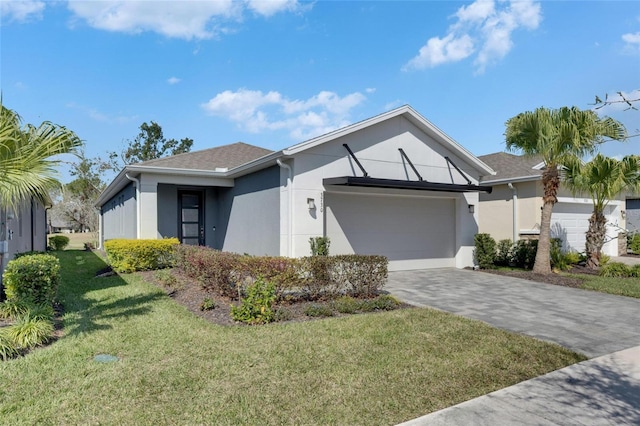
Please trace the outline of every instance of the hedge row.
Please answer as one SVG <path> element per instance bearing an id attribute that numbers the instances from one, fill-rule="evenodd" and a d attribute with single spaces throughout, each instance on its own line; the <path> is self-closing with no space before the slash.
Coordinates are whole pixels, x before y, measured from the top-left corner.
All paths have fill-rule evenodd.
<path id="1" fill-rule="evenodd" d="M 294 258 L 267 256 L 251 256 L 225 252 L 203 247 L 181 245 L 176 248 L 175 267 L 191 278 L 199 282 L 206 290 L 234 299 L 241 297 L 247 287 L 261 277 L 265 280 L 274 283 L 277 297 L 280 301 L 288 292 L 301 292 L 305 298 L 312 300 L 336 297 L 343 294 L 366 297 L 376 295 L 386 283 L 388 271 L 388 259 L 383 256 L 358 255 L 316 256 L 300 258 Z"/>
<path id="2" fill-rule="evenodd" d="M 146 240 L 116 239 L 109 240 L 104 243 L 104 247 L 107 254 L 107 258 L 109 263 L 115 271 L 127 273 L 136 271 L 149 270 L 154 270 L 173 266 L 175 258 L 175 249 L 179 244 L 179 240 L 176 238 L 154 240 L 150 239 Z"/>

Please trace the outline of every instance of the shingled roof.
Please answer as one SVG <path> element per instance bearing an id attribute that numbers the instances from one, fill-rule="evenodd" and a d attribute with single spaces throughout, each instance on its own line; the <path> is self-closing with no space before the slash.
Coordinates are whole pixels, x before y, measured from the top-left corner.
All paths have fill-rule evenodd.
<path id="1" fill-rule="evenodd" d="M 535 178 L 542 175 L 543 170 L 534 169 L 533 167 L 541 163 L 543 158 L 536 156 L 520 156 L 504 152 L 500 152 L 477 157 L 483 162 L 490 166 L 493 170 L 497 171 L 495 176 L 482 176 L 481 182 L 509 179 L 514 178 L 524 178 L 528 177 Z"/>
<path id="2" fill-rule="evenodd" d="M 214 170 L 217 168 L 224 168 L 231 169 L 242 165 L 272 153 L 273 151 L 241 142 L 176 155 L 147 161 L 136 164 L 142 166 L 168 168 L 201 170 Z"/>

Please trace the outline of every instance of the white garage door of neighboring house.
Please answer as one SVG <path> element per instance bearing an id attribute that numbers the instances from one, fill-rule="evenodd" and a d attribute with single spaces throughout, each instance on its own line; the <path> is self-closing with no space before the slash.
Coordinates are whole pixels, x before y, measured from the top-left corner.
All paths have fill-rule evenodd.
<path id="1" fill-rule="evenodd" d="M 333 193 L 327 192 L 325 196 L 326 215 L 326 234 L 330 239 L 330 254 L 375 254 L 387 256 L 390 261 L 389 270 L 403 270 L 436 267 L 455 267 L 455 204 L 453 199 L 409 197 Z"/>
<path id="2" fill-rule="evenodd" d="M 593 207 L 591 204 L 565 203 L 560 202 L 554 205 L 552 214 L 551 225 L 551 238 L 561 238 L 563 241 L 563 249 L 580 252 L 585 252 L 586 233 L 588 229 L 589 225 L 588 221 L 593 211 Z M 610 255 L 617 255 L 617 243 L 614 239 L 612 242 L 606 243 L 603 249 L 603 253 Z M 608 205 L 605 209 L 605 216 L 608 221 L 608 225 L 611 223 L 611 216 L 612 207 Z M 607 233 L 618 234 L 610 226 L 607 226 Z"/>

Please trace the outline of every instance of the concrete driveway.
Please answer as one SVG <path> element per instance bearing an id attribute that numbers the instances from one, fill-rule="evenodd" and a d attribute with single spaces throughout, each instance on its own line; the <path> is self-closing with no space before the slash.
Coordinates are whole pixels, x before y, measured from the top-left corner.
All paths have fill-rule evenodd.
<path id="1" fill-rule="evenodd" d="M 636 299 L 534 282 L 473 271 L 449 269 L 428 270 L 390 273 L 386 289 L 404 301 L 419 306 L 428 306 L 486 322 L 496 327 L 554 342 L 589 356 L 591 359 L 404 423 L 405 426 L 496 425 L 511 424 L 530 425 L 640 425 L 640 299 Z"/>
<path id="2" fill-rule="evenodd" d="M 476 271 L 448 269 L 391 272 L 385 289 L 408 303 L 418 306 L 428 306 L 485 322 L 493 326 L 557 343 L 592 358 L 640 345 L 640 299 L 605 294 L 596 292 L 540 283 Z"/>

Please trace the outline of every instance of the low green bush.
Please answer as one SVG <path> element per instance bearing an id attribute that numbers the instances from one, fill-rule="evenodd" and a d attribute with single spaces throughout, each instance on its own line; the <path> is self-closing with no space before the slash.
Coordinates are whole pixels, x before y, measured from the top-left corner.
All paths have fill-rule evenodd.
<path id="1" fill-rule="evenodd" d="M 401 306 L 401 302 L 397 299 L 390 295 L 379 295 L 378 297 L 364 301 L 363 304 L 366 304 L 374 310 L 379 311 L 383 311 L 394 310 Z"/>
<path id="2" fill-rule="evenodd" d="M 178 279 L 172 272 L 170 269 L 161 269 L 154 272 L 154 278 L 163 285 L 168 287 L 174 289 L 179 287 Z"/>
<path id="3" fill-rule="evenodd" d="M 508 266 L 511 260 L 512 254 L 512 250 L 514 245 L 511 239 L 503 239 L 498 242 L 496 250 L 495 265 L 502 266 Z"/>
<path id="4" fill-rule="evenodd" d="M 583 259 L 580 253 L 574 251 L 570 251 L 564 254 L 565 262 L 569 265 L 576 265 L 580 263 Z"/>
<path id="5" fill-rule="evenodd" d="M 561 238 L 552 238 L 551 241 L 550 251 L 551 265 L 554 269 L 565 271 L 569 269 L 569 265 L 566 260 L 565 254 L 562 250 L 563 243 Z"/>
<path id="6" fill-rule="evenodd" d="M 636 264 L 631 267 L 631 276 L 633 277 L 640 278 L 640 264 Z"/>
<path id="7" fill-rule="evenodd" d="M 511 263 L 515 266 L 521 268 L 527 269 L 531 269 L 534 264 L 537 251 L 538 240 L 519 240 L 514 247 L 512 253 L 512 259 Z"/>
<path id="8" fill-rule="evenodd" d="M 52 337 L 54 329 L 53 324 L 50 320 L 39 318 L 35 318 L 27 314 L 16 319 L 15 323 L 7 327 L 7 335 L 15 344 L 17 348 L 29 349 L 47 342 Z"/>
<path id="9" fill-rule="evenodd" d="M 155 270 L 174 266 L 175 260 L 175 252 L 179 242 L 177 238 L 169 238 L 167 239 L 158 239 L 154 240 L 150 239 L 142 240 L 120 239 L 107 240 L 104 244 L 105 250 L 107 254 L 107 259 L 109 263 L 115 271 L 125 273 L 148 270 Z"/>
<path id="10" fill-rule="evenodd" d="M 629 239 L 631 240 L 629 246 L 630 250 L 634 253 L 636 254 L 640 254 L 640 233 L 636 233 Z"/>
<path id="11" fill-rule="evenodd" d="M 7 300 L 12 301 L 26 302 L 39 305 L 44 304 L 52 304 L 56 295 L 60 279 L 60 264 L 57 258 L 51 255 L 45 254 L 39 254 L 37 255 L 26 256 L 12 260 L 8 263 L 3 275 L 3 282 L 5 289 Z"/>
<path id="12" fill-rule="evenodd" d="M 305 308 L 304 313 L 306 316 L 315 317 L 329 317 L 334 315 L 332 309 L 328 306 L 323 304 L 313 303 Z"/>
<path id="13" fill-rule="evenodd" d="M 339 313 L 352 314 L 358 311 L 360 306 L 360 301 L 350 296 L 343 296 L 336 299 L 331 303 L 331 307 Z"/>
<path id="14" fill-rule="evenodd" d="M 200 306 L 200 310 L 202 311 L 206 311 L 215 309 L 216 305 L 214 300 L 208 297 L 205 297 L 201 303 Z"/>
<path id="15" fill-rule="evenodd" d="M 70 241 L 71 240 L 67 237 L 62 235 L 56 235 L 49 237 L 48 242 L 49 240 L 49 246 L 50 246 L 52 250 L 64 250 L 68 245 Z"/>
<path id="16" fill-rule="evenodd" d="M 6 300 L 0 304 L 0 318 L 9 319 L 13 319 L 25 314 L 29 312 L 30 309 L 33 305 L 27 301 L 22 300 Z"/>
<path id="17" fill-rule="evenodd" d="M 231 313 L 232 317 L 235 321 L 239 321 L 251 324 L 263 324 L 271 322 L 275 320 L 275 312 L 273 308 L 276 298 L 275 288 L 274 284 L 266 281 L 261 277 L 252 284 L 247 287 L 246 293 L 246 297 L 242 299 L 240 306 L 231 306 Z"/>
<path id="18" fill-rule="evenodd" d="M 475 243 L 474 255 L 476 263 L 481 269 L 493 269 L 495 266 L 496 254 L 496 242 L 488 233 L 479 233 L 474 236 L 474 245 Z"/>
<path id="19" fill-rule="evenodd" d="M 619 278 L 630 277 L 632 274 L 632 269 L 627 265 L 623 263 L 619 262 L 608 262 L 599 269 L 599 275 L 605 277 L 621 277 Z"/>
<path id="20" fill-rule="evenodd" d="M 15 259 L 26 256 L 30 256 L 40 254 L 46 254 L 46 252 L 42 251 L 26 251 L 28 252 L 16 253 L 14 255 L 14 259 Z"/>
<path id="21" fill-rule="evenodd" d="M 311 256 L 328 256 L 329 254 L 330 241 L 329 237 L 311 237 L 309 240 L 311 252 Z"/>
<path id="22" fill-rule="evenodd" d="M 277 322 L 287 321 L 293 318 L 293 312 L 289 309 L 285 307 L 278 307 L 275 311 L 274 321 Z"/>
<path id="23" fill-rule="evenodd" d="M 19 351 L 13 339 L 8 336 L 7 331 L 7 327 L 3 328 L 0 328 L 0 359 L 7 360 L 15 357 L 19 355 Z"/>
<path id="24" fill-rule="evenodd" d="M 241 283 L 245 284 L 254 282 L 258 277 L 262 277 L 266 280 L 273 283 L 275 287 L 277 298 L 281 299 L 286 291 L 291 289 L 300 287 L 302 284 L 302 277 L 300 269 L 301 262 L 297 259 L 278 256 L 256 256 L 244 255 L 235 259 L 235 265 L 233 269 L 232 275 L 236 283 Z M 240 288 L 240 292 L 244 291 Z"/>

